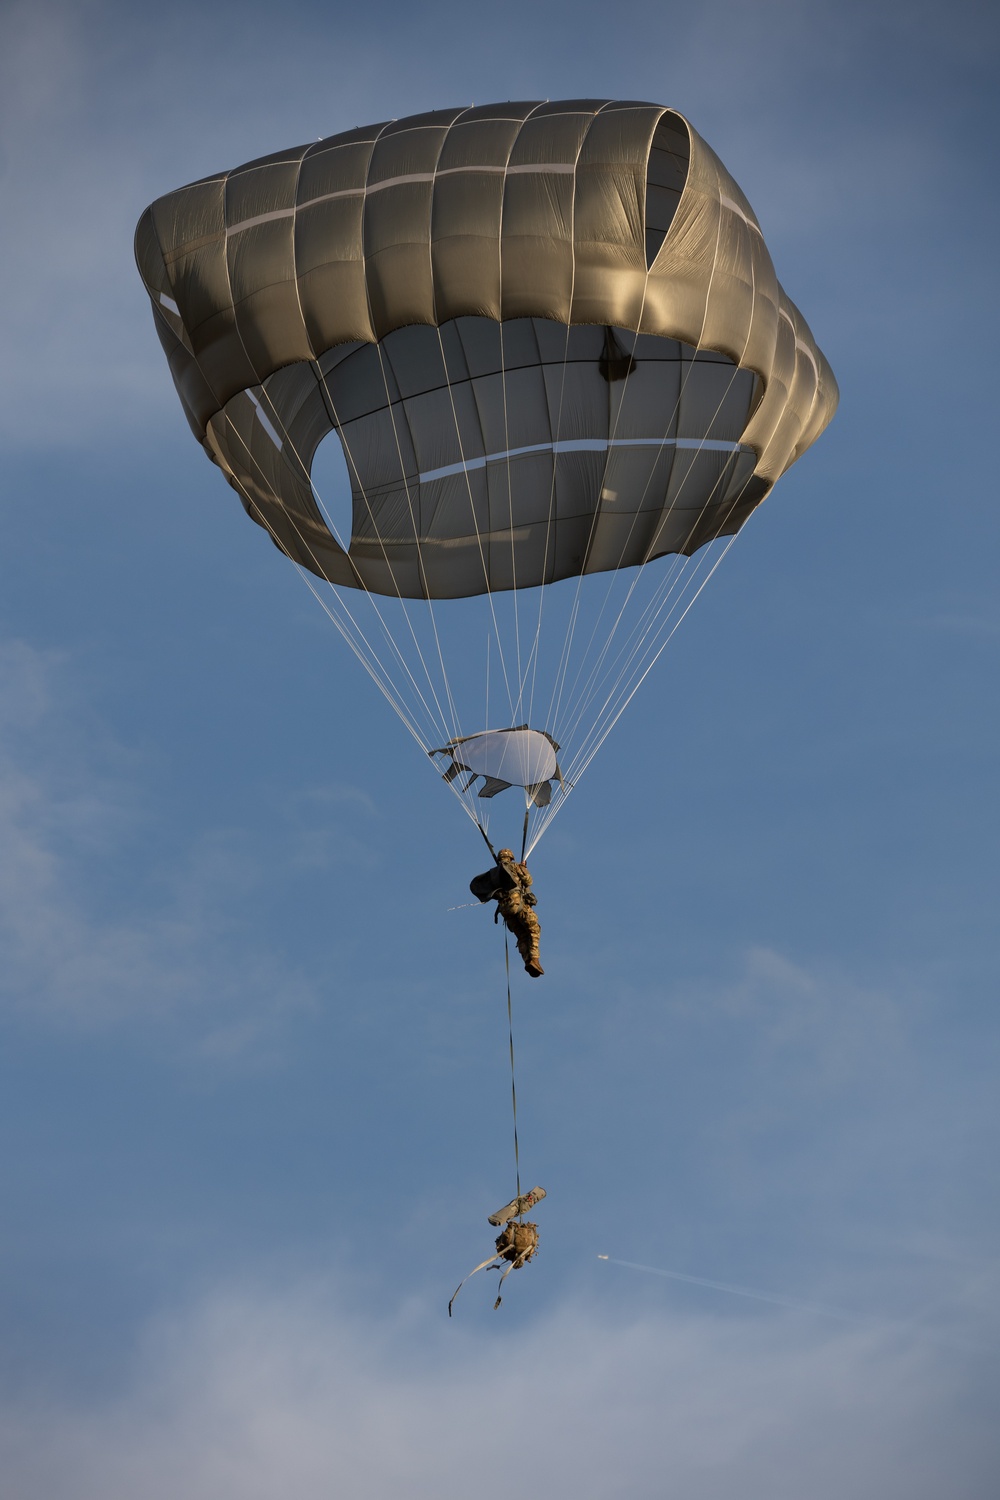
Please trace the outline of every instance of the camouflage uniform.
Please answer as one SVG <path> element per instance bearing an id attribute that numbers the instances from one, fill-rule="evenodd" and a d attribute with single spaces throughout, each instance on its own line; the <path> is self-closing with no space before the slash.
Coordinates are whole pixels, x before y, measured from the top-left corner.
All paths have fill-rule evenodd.
<path id="1" fill-rule="evenodd" d="M 471 881 L 470 890 L 482 902 L 497 900 L 497 914 L 515 938 L 526 972 L 532 977 L 538 977 L 544 973 L 539 957 L 540 924 L 534 910 L 537 899 L 531 890 L 532 878 L 525 863 L 516 861 L 511 850 L 502 848 L 497 857 L 498 865 Z"/>

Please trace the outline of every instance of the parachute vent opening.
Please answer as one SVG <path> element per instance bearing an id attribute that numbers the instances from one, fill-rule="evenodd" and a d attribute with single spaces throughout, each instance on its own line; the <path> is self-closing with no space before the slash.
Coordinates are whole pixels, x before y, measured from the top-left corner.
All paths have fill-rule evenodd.
<path id="1" fill-rule="evenodd" d="M 636 367 L 636 360 L 623 345 L 611 326 L 605 328 L 605 338 L 604 347 L 598 363 L 602 378 L 609 384 L 626 379 Z M 634 345 L 634 336 L 631 341 Z"/>
<path id="2" fill-rule="evenodd" d="M 690 158 L 690 145 L 687 127 L 679 117 L 672 113 L 665 113 L 654 134 L 647 166 L 645 220 L 645 247 L 647 268 L 651 267 L 670 229 L 688 174 Z"/>
<path id="3" fill-rule="evenodd" d="M 353 503 L 350 477 L 342 442 L 337 431 L 331 431 L 320 443 L 314 456 L 310 473 L 312 489 L 327 524 L 345 550 L 349 549 L 353 533 Z"/>

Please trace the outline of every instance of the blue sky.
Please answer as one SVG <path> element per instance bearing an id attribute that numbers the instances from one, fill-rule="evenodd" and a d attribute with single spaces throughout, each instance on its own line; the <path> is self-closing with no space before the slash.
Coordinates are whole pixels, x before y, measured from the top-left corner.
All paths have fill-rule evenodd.
<path id="1" fill-rule="evenodd" d="M 0 571 L 0 1198 L 0 1465 L 17 1500 L 430 1495 L 506 1494 L 510 1460 L 539 1493 L 624 1498 L 982 1500 L 994 1493 L 1000 1298 L 997 1195 L 997 509 L 995 451 L 997 21 L 990 5 L 748 3 L 396 7 L 36 4 L 0 10 L 0 156 L 4 282 L 0 300 Z M 784 286 L 806 315 L 842 386 L 836 422 L 755 515 L 535 857 L 546 979 L 514 990 L 523 1171 L 546 1186 L 540 1255 L 492 1313 L 492 1287 L 473 1281 L 447 1322 L 450 1290 L 491 1245 L 485 1217 L 510 1190 L 511 1150 L 501 945 L 485 911 L 459 909 L 482 846 L 308 595 L 191 440 L 154 335 L 130 248 L 135 219 L 158 193 L 269 151 L 366 122 L 453 103 L 565 95 L 655 99 L 680 108 L 717 150 L 753 202 Z M 598 1260 L 598 1254 L 800 1302 L 787 1307 Z"/>

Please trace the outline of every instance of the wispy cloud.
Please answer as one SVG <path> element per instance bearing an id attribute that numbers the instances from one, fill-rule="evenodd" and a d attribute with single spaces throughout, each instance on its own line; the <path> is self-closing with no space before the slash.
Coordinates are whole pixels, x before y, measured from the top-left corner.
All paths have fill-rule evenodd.
<path id="1" fill-rule="evenodd" d="M 903 997 L 897 989 L 877 988 L 834 970 L 806 969 L 786 955 L 761 945 L 743 954 L 742 971 L 732 982 L 703 986 L 679 997 L 678 1008 L 711 1021 L 719 1015 L 746 1025 L 752 1033 L 754 1052 L 777 1061 L 793 1054 L 802 1084 L 813 1091 L 820 1082 L 831 1086 L 870 1067 L 873 1060 L 882 1068 L 887 1057 L 908 1045 L 902 1018 L 904 1006 L 912 1013 L 921 996 L 911 991 Z"/>
<path id="2" fill-rule="evenodd" d="M 264 874 L 263 860 L 241 836 L 210 828 L 200 835 L 173 873 L 155 880 L 140 866 L 128 895 L 118 886 L 109 897 L 101 894 L 103 863 L 130 862 L 126 846 L 141 842 L 144 817 L 121 761 L 127 757 L 58 692 L 69 678 L 68 663 L 17 641 L 0 645 L 0 919 L 4 955 L 0 996 L 8 1011 L 64 1023 L 91 1025 L 126 1018 L 154 1021 L 182 1013 L 195 1018 L 201 1046 L 215 1056 L 243 1055 L 273 1046 L 284 1014 L 312 1004 L 311 984 L 247 934 L 233 908 Z M 151 848 L 145 862 L 157 863 Z"/>
<path id="3" fill-rule="evenodd" d="M 956 610 L 952 612 L 932 613 L 913 621 L 913 628 L 957 636 L 964 636 L 993 641 L 1000 635 L 1000 617 L 993 613 Z"/>

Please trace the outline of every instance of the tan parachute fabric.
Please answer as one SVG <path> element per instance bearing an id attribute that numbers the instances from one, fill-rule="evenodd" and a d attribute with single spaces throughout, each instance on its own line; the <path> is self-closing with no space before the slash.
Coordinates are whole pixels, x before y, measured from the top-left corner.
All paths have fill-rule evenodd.
<path id="1" fill-rule="evenodd" d="M 777 479 L 820 433 L 836 409 L 837 385 L 803 318 L 781 289 L 750 205 L 713 152 L 680 115 L 655 104 L 573 101 L 446 110 L 366 128 L 274 155 L 159 198 L 138 223 L 136 253 L 177 388 L 193 429 L 257 519 L 294 561 L 329 581 L 398 597 L 457 597 L 631 566 L 672 551 L 689 554 L 717 536 L 734 534 Z M 319 443 L 333 429 L 341 434 L 353 488 L 353 536 L 335 540 L 315 501 L 308 475 Z"/>

